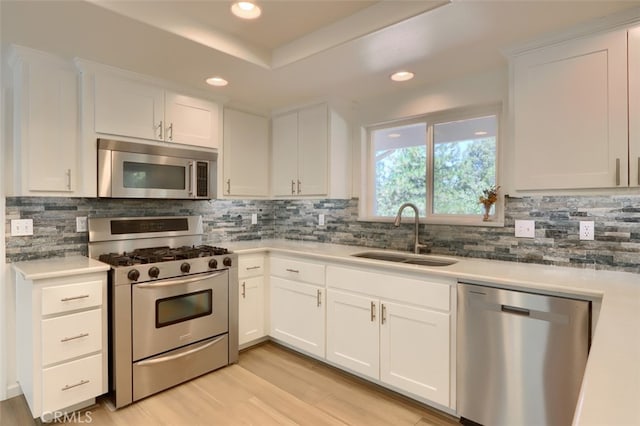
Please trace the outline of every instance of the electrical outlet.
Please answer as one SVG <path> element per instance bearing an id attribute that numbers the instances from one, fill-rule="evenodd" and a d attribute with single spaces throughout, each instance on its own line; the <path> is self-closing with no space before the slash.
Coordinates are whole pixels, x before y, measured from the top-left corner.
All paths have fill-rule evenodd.
<path id="1" fill-rule="evenodd" d="M 255 213 L 254 212 L 251 216 L 251 223 L 252 225 L 256 225 L 257 223 L 257 214 Z"/>
<path id="2" fill-rule="evenodd" d="M 580 221 L 579 239 L 582 240 L 594 240 L 594 221 Z"/>
<path id="3" fill-rule="evenodd" d="M 85 216 L 83 217 L 76 217 L 76 232 L 87 232 L 87 217 Z"/>
<path id="4" fill-rule="evenodd" d="M 319 214 L 318 219 L 318 226 L 324 226 L 325 224 L 325 215 L 323 214 Z"/>
<path id="5" fill-rule="evenodd" d="M 521 238 L 535 238 L 535 221 L 531 220 L 515 220 L 515 236 Z"/>
<path id="6" fill-rule="evenodd" d="M 11 222 L 11 236 L 28 236 L 33 235 L 33 219 L 12 219 Z"/>

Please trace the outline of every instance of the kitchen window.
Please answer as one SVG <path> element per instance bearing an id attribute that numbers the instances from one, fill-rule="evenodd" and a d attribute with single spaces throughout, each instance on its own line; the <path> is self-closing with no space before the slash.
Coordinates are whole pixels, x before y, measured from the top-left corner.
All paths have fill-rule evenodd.
<path id="1" fill-rule="evenodd" d="M 420 212 L 420 217 L 431 223 L 440 223 L 478 225 L 496 224 L 501 213 L 500 200 L 491 208 L 491 222 L 482 222 L 484 206 L 478 201 L 484 190 L 497 185 L 498 160 L 499 105 L 444 113 L 432 114 L 368 128 L 368 189 L 364 191 L 366 211 L 360 214 L 367 219 L 384 221 L 395 217 L 398 207 L 405 202 L 415 203 Z M 406 210 L 404 214 L 412 216 L 414 211 Z"/>

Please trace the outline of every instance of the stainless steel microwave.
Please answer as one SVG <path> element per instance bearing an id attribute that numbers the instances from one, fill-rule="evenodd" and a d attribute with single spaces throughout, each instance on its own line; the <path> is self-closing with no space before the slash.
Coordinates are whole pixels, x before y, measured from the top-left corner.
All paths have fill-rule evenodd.
<path id="1" fill-rule="evenodd" d="M 188 147 L 155 145 L 104 139 L 98 139 L 98 196 L 102 198 L 206 199 L 216 198 L 217 152 Z"/>

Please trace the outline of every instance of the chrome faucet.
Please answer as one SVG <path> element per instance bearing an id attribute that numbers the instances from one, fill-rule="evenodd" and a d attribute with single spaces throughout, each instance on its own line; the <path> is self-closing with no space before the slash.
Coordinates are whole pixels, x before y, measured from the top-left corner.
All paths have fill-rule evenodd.
<path id="1" fill-rule="evenodd" d="M 399 227 L 400 223 L 401 223 L 402 213 L 405 208 L 409 207 L 413 209 L 415 214 L 415 234 L 414 253 L 419 254 L 421 248 L 425 248 L 429 246 L 419 242 L 419 211 L 416 205 L 412 203 L 403 203 L 400 207 L 395 218 L 394 223 L 394 227 Z"/>

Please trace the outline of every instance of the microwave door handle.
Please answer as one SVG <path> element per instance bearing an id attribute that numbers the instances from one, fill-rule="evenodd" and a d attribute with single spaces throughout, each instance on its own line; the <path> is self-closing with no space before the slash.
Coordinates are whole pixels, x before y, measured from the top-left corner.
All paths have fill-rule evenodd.
<path id="1" fill-rule="evenodd" d="M 189 196 L 193 198 L 195 198 L 194 190 L 195 186 L 195 161 L 190 161 L 189 164 L 189 172 L 188 176 L 189 186 Z"/>

